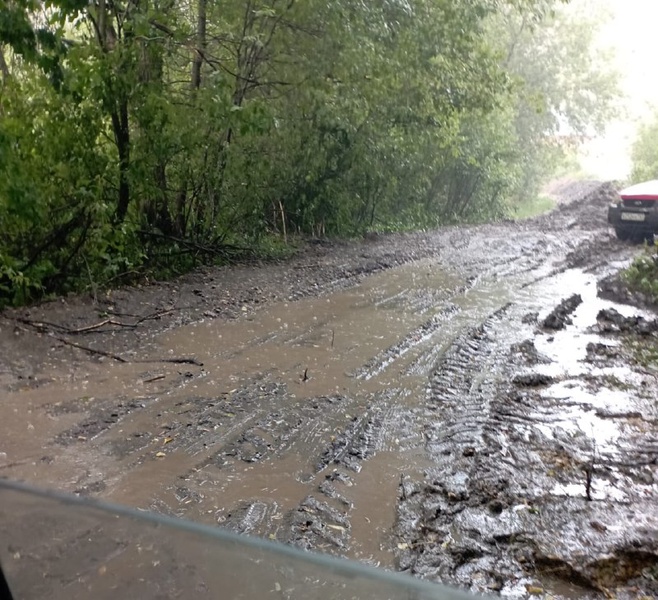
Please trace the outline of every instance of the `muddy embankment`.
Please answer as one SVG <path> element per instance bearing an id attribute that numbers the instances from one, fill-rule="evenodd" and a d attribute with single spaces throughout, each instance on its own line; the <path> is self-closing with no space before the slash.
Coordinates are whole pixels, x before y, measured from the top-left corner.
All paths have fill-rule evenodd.
<path id="1" fill-rule="evenodd" d="M 203 270 L 173 282 L 115 291 L 94 299 L 72 298 L 24 310 L 6 311 L 0 319 L 0 384 L 3 390 L 0 474 L 155 511 L 369 563 L 476 591 L 518 598 L 656 597 L 657 532 L 658 383 L 653 369 L 638 362 L 638 350 L 656 342 L 655 315 L 641 308 L 616 303 L 608 284 L 605 299 L 597 292 L 639 250 L 612 237 L 605 221 L 606 204 L 616 194 L 610 185 L 583 181 L 555 190 L 564 200 L 556 211 L 532 220 L 375 238 L 362 243 L 310 244 L 291 262 Z M 25 557 L 37 555 L 25 535 L 7 559 L 10 573 L 28 573 Z M 128 554 L 114 547 L 96 557 L 110 572 L 120 572 Z M 183 590 L 188 578 L 170 584 Z"/>

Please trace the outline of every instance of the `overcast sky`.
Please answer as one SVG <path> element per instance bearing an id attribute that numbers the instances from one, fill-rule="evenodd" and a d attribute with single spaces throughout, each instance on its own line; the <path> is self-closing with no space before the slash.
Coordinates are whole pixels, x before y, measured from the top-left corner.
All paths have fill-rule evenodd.
<path id="1" fill-rule="evenodd" d="M 658 107 L 658 67 L 656 41 L 656 30 L 658 23 L 658 0 L 572 0 L 572 9 L 605 10 L 610 13 L 610 19 L 602 29 L 599 41 L 601 45 L 610 47 L 615 51 L 617 67 L 622 76 L 622 86 L 627 95 L 623 103 L 627 114 L 610 126 L 606 136 L 591 143 L 582 165 L 593 176 L 606 179 L 625 179 L 630 173 L 630 147 L 635 136 L 637 124 L 650 113 L 652 107 Z"/>

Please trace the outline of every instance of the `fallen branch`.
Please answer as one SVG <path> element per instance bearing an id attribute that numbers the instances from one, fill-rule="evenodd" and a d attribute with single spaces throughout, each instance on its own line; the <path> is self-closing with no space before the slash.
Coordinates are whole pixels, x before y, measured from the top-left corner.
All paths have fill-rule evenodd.
<path id="1" fill-rule="evenodd" d="M 103 320 L 94 324 L 73 329 L 59 324 L 47 321 L 39 321 L 18 317 L 13 319 L 44 333 L 50 333 L 49 329 L 55 329 L 60 332 L 69 335 L 75 335 L 87 333 L 94 331 L 106 326 L 122 327 L 129 329 L 134 329 L 146 321 L 158 319 L 172 312 L 177 309 L 172 308 L 153 313 L 140 317 L 133 323 L 128 323 L 109 318 Z"/>
<path id="2" fill-rule="evenodd" d="M 33 328 L 39 331 L 44 333 L 48 333 L 48 328 L 54 328 L 59 330 L 63 332 L 67 332 L 67 328 L 58 324 L 46 321 L 33 321 L 25 318 L 17 317 L 13 318 L 11 317 L 7 317 L 16 321 Z"/>
<path id="3" fill-rule="evenodd" d="M 248 253 L 250 249 L 228 244 L 221 244 L 213 245 L 213 242 L 209 245 L 182 238 L 153 231 L 144 230 L 140 230 L 136 233 L 149 237 L 176 243 L 185 248 L 208 255 L 229 257 L 232 254 L 239 254 Z"/>
<path id="4" fill-rule="evenodd" d="M 79 349 L 94 355 L 103 356 L 124 364 L 133 363 L 161 363 L 184 364 L 189 364 L 202 367 L 203 363 L 194 358 L 174 358 L 152 359 L 137 359 L 133 360 L 127 359 L 117 354 L 89 347 L 66 339 L 50 332 L 48 332 L 49 337 L 71 347 Z M 19 328 L 28 333 L 34 330 Z"/>
<path id="5" fill-rule="evenodd" d="M 76 329 L 68 329 L 64 331 L 68 334 L 77 334 L 86 333 L 100 328 L 107 325 L 111 325 L 121 327 L 131 328 L 133 329 L 137 327 L 137 324 L 122 323 L 122 322 L 111 319 L 108 318 L 98 323 Z"/>
<path id="6" fill-rule="evenodd" d="M 108 325 L 130 328 L 134 329 L 137 325 L 135 324 L 125 323 L 108 318 L 98 323 L 76 329 L 72 329 L 59 324 L 47 321 L 34 321 L 23 318 L 16 318 L 16 320 L 37 330 L 44 333 L 50 333 L 49 328 L 58 330 L 59 332 L 70 335 L 80 334 L 90 332 L 105 326 Z"/>
<path id="7" fill-rule="evenodd" d="M 128 363 L 129 361 L 125 359 L 118 355 L 108 352 L 102 350 L 98 350 L 72 342 L 61 337 L 57 336 L 51 334 L 51 337 L 65 344 L 93 354 L 107 357 L 122 363 Z"/>
<path id="8" fill-rule="evenodd" d="M 146 363 L 162 363 L 185 364 L 191 364 L 197 366 L 203 366 L 203 363 L 193 358 L 164 358 L 162 359 L 138 359 L 131 361 L 125 361 L 123 362 Z"/>
<path id="9" fill-rule="evenodd" d="M 90 353 L 107 357 L 122 363 L 162 363 L 185 364 L 191 364 L 197 366 L 203 366 L 203 363 L 193 358 L 174 358 L 152 359 L 140 359 L 130 360 L 116 354 L 96 349 L 81 345 L 61 337 L 57 336 L 51 334 L 51 337 L 65 344 L 85 351 Z"/>
<path id="10" fill-rule="evenodd" d="M 173 312 L 179 309 L 173 308 L 162 310 L 139 318 L 135 323 L 135 327 L 136 326 L 146 321 L 151 320 L 156 320 L 168 314 Z"/>

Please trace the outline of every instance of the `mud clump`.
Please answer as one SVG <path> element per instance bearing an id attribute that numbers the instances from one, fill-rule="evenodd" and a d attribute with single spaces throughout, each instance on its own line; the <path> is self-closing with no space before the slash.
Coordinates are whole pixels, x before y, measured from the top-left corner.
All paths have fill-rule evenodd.
<path id="1" fill-rule="evenodd" d="M 127 399 L 122 397 L 118 402 L 114 402 L 110 399 L 103 401 L 98 401 L 98 405 L 93 407 L 88 417 L 72 427 L 62 432 L 56 436 L 54 441 L 58 444 L 65 446 L 90 440 L 118 423 L 129 415 L 146 407 L 146 403 Z M 64 413 L 67 409 L 58 407 Z"/>
<path id="2" fill-rule="evenodd" d="M 626 317 L 614 309 L 602 309 L 597 315 L 597 325 L 600 331 L 604 333 L 632 333 L 640 335 L 649 335 L 658 331 L 658 320 L 648 320 L 641 316 Z"/>
<path id="3" fill-rule="evenodd" d="M 632 305 L 641 308 L 649 309 L 655 311 L 658 307 L 655 302 L 647 295 L 637 290 L 632 289 L 622 280 L 622 273 L 618 272 L 600 280 L 597 285 L 597 293 L 599 297 L 615 302 Z"/>
<path id="4" fill-rule="evenodd" d="M 513 376 L 512 382 L 516 385 L 524 387 L 540 387 L 549 385 L 554 382 L 554 378 L 548 375 L 537 373 L 524 373 Z"/>
<path id="5" fill-rule="evenodd" d="M 580 294 L 575 294 L 561 301 L 559 305 L 546 317 L 542 323 L 542 326 L 547 329 L 556 330 L 564 329 L 568 325 L 572 323 L 571 317 L 570 316 L 583 301 Z"/>
<path id="6" fill-rule="evenodd" d="M 525 324 L 532 324 L 537 323 L 539 313 L 537 312 L 530 312 L 523 316 L 523 317 L 521 321 Z"/>
<path id="7" fill-rule="evenodd" d="M 589 342 L 586 348 L 586 361 L 591 363 L 614 359 L 618 358 L 620 354 L 618 349 L 616 347 L 601 343 Z"/>
<path id="8" fill-rule="evenodd" d="M 527 365 L 546 364 L 550 362 L 550 359 L 539 352 L 536 347 L 533 340 L 528 339 L 519 343 L 511 345 L 510 350 L 511 354 L 516 357 L 520 357 Z"/>

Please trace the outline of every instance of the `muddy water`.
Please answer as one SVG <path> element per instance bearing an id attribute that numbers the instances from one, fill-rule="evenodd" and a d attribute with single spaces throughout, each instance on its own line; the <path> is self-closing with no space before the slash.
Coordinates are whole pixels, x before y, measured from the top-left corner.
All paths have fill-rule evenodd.
<path id="1" fill-rule="evenodd" d="M 245 383 L 260 377 L 259 402 L 238 414 L 227 408 L 213 421 L 190 432 L 177 426 L 161 450 L 167 455 L 155 463 L 146 460 L 106 491 L 112 499 L 131 504 L 144 505 L 148 495 L 173 485 L 162 473 L 170 469 L 173 476 L 183 475 L 195 497 L 169 509 L 189 516 L 191 502 L 194 518 L 209 518 L 245 531 L 276 537 L 287 516 L 323 485 L 326 491 L 319 496 L 348 521 L 334 515 L 333 531 L 341 534 L 349 529 L 354 542 L 344 546 L 348 554 L 390 567 L 395 563 L 389 538 L 396 517 L 395 506 L 400 473 L 419 472 L 429 464 L 420 449 L 422 438 L 418 432 L 398 429 L 398 413 L 409 413 L 422 395 L 427 380 L 417 375 L 401 380 L 400 373 L 440 328 L 446 334 L 449 317 L 459 311 L 453 307 L 446 316 L 444 307 L 465 283 L 461 277 L 429 262 L 371 277 L 367 283 L 345 293 L 278 306 L 237 323 L 202 322 L 175 331 L 161 338 L 154 352 L 190 355 L 204 363 L 203 370 L 181 389 L 175 389 L 150 408 L 133 417 L 123 434 L 132 435 L 164 417 L 203 413 L 204 408 L 186 400 L 190 397 L 213 400 L 222 394 L 239 396 Z M 405 447 L 400 449 L 400 435 L 405 437 Z M 419 296 L 418 280 L 424 282 Z"/>
<path id="2" fill-rule="evenodd" d="M 418 261 L 373 275 L 354 287 L 320 297 L 274 304 L 230 322 L 208 319 L 170 331 L 134 352 L 138 360 L 190 356 L 203 365 L 88 363 L 64 375 L 48 372 L 45 386 L 11 391 L 4 400 L 3 475 L 51 484 L 70 490 L 351 558 L 480 591 L 523 597 L 538 590 L 560 597 L 595 597 L 628 581 L 643 571 L 610 559 L 612 575 L 603 573 L 603 557 L 630 553 L 625 541 L 649 544 L 641 529 L 656 531 L 655 458 L 655 380 L 619 359 L 593 360 L 591 348 L 604 346 L 612 357 L 621 342 L 596 330 L 597 311 L 612 307 L 629 316 L 638 312 L 597 298 L 596 281 L 629 259 L 631 248 L 607 245 L 608 259 L 591 250 L 591 268 L 573 268 L 566 258 L 577 248 L 597 245 L 592 233 L 572 231 L 567 242 L 558 234 L 495 230 L 476 239 L 450 233 L 444 258 Z M 564 330 L 548 331 L 540 323 L 561 300 L 577 292 L 583 298 Z M 646 516 L 618 533 L 614 523 L 641 498 Z M 578 533 L 594 523 L 609 539 L 594 542 Z M 589 460 L 595 473 L 587 486 L 581 467 Z M 544 376 L 538 385 L 513 384 L 527 376 Z M 618 574 L 624 567 L 633 577 Z"/>

